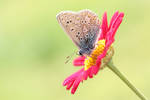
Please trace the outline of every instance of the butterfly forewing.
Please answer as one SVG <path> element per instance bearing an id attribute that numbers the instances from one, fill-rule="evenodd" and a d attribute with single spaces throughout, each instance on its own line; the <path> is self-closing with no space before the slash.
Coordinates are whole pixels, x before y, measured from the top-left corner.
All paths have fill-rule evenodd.
<path id="1" fill-rule="evenodd" d="M 90 43 L 86 43 L 86 40 L 91 39 L 93 40 L 90 42 L 95 42 L 97 36 L 96 35 L 99 31 L 100 23 L 97 15 L 89 10 L 82 10 L 78 12 L 66 11 L 61 12 L 57 15 L 57 19 L 60 25 L 61 25 L 64 30 L 69 36 L 77 46 L 80 50 L 81 49 L 85 46 L 89 44 Z M 93 35 L 93 39 L 92 37 Z"/>

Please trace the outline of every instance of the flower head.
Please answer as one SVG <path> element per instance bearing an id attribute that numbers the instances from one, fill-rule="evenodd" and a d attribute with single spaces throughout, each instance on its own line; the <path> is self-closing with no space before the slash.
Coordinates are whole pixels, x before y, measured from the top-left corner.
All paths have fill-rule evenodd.
<path id="1" fill-rule="evenodd" d="M 83 82 L 83 80 L 87 80 L 88 76 L 89 78 L 93 78 L 93 75 L 96 75 L 102 66 L 105 66 L 109 61 L 113 54 L 113 49 L 112 44 L 114 41 L 114 36 L 118 28 L 122 21 L 124 14 L 117 11 L 118 12 L 115 12 L 111 19 L 109 26 L 108 27 L 107 16 L 106 11 L 104 14 L 102 19 L 102 23 L 100 27 L 100 32 L 98 41 L 95 48 L 90 55 L 91 56 L 86 57 L 84 56 L 80 56 L 73 61 L 74 66 L 84 66 L 84 67 L 70 76 L 65 79 L 63 83 L 64 87 L 65 85 L 67 90 L 68 90 L 72 87 L 71 93 L 74 94 L 80 83 L 81 82 Z"/>

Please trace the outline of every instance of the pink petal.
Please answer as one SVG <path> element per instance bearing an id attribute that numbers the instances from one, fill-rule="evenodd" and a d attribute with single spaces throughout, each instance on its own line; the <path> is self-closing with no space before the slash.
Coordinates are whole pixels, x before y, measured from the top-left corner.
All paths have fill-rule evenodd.
<path id="1" fill-rule="evenodd" d="M 113 21 L 112 19 L 112 24 L 110 24 L 109 29 L 112 28 L 114 28 L 117 24 L 117 22 L 119 18 L 123 18 L 124 14 L 122 13 L 121 13 L 117 16 L 116 17 Z"/>
<path id="2" fill-rule="evenodd" d="M 68 84 L 67 85 L 66 89 L 69 90 L 72 86 L 74 82 L 75 81 L 72 81 Z"/>
<path id="3" fill-rule="evenodd" d="M 84 56 L 81 56 L 79 57 L 75 59 L 74 58 L 73 65 L 76 66 L 84 66 L 84 62 L 85 58 Z"/>
<path id="4" fill-rule="evenodd" d="M 112 17 L 109 25 L 109 29 L 110 31 L 110 26 L 112 26 L 112 24 L 118 15 L 119 13 L 119 11 L 116 11 Z"/>
<path id="5" fill-rule="evenodd" d="M 103 52 L 98 58 L 99 59 L 101 59 L 105 57 L 107 52 L 107 51 L 111 45 L 114 41 L 114 36 L 117 30 L 121 23 L 124 16 L 124 14 L 122 13 L 119 14 L 119 12 L 116 12 L 113 16 L 111 20 L 111 21 L 108 31 L 106 35 L 106 39 L 105 48 Z"/>
<path id="6" fill-rule="evenodd" d="M 89 78 L 93 78 L 92 68 L 93 66 L 92 67 L 88 69 L 88 74 Z"/>
<path id="7" fill-rule="evenodd" d="M 78 71 L 74 73 L 65 79 L 63 83 L 63 86 L 65 86 L 70 83 L 70 82 L 74 80 L 79 76 L 82 71 L 83 73 L 84 68 L 83 68 Z"/>
<path id="8" fill-rule="evenodd" d="M 99 40 L 105 38 L 106 36 L 106 34 L 108 30 L 108 24 L 107 19 L 107 15 L 106 11 L 103 15 L 102 21 L 101 30 L 103 32 L 101 32 Z"/>
<path id="9" fill-rule="evenodd" d="M 96 66 L 92 66 L 92 74 L 96 75 L 100 68 L 100 66 L 94 65 Z"/>
<path id="10" fill-rule="evenodd" d="M 74 94 L 75 93 L 77 88 L 79 85 L 81 81 L 82 80 L 79 79 L 75 80 L 75 81 L 72 88 L 71 93 Z"/>
<path id="11" fill-rule="evenodd" d="M 115 34 L 121 23 L 123 19 L 124 15 L 124 13 L 120 13 L 118 17 L 114 23 L 114 25 L 112 25 L 112 26 L 114 30 L 112 37 L 114 37 Z"/>
<path id="12" fill-rule="evenodd" d="M 89 72 L 88 70 L 86 71 L 84 71 L 83 75 L 83 79 L 86 80 L 87 80 Z"/>

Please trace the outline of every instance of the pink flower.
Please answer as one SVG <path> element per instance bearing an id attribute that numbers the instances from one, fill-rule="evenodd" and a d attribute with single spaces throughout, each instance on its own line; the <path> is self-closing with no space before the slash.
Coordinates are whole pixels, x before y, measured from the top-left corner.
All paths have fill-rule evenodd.
<path id="1" fill-rule="evenodd" d="M 98 40 L 100 40 L 98 41 L 104 40 L 104 48 L 102 48 L 102 52 L 97 54 L 96 60 L 94 64 L 94 65 L 91 66 L 87 68 L 88 69 L 83 68 L 66 78 L 63 83 L 63 86 L 66 86 L 67 91 L 68 90 L 72 87 L 71 93 L 74 94 L 80 83 L 81 82 L 83 82 L 83 80 L 87 80 L 88 76 L 89 78 L 93 78 L 93 75 L 96 75 L 100 69 L 101 67 L 101 60 L 105 57 L 107 52 L 109 48 L 112 44 L 114 41 L 114 36 L 117 30 L 123 19 L 124 13 L 119 13 L 118 11 L 116 12 L 115 12 L 111 19 L 109 26 L 108 25 L 107 20 L 107 16 L 106 11 L 104 14 L 102 20 L 102 25 L 100 26 L 101 30 L 100 35 Z M 85 66 L 85 62 L 86 58 L 87 57 L 81 56 L 77 58 L 73 61 L 74 66 Z"/>

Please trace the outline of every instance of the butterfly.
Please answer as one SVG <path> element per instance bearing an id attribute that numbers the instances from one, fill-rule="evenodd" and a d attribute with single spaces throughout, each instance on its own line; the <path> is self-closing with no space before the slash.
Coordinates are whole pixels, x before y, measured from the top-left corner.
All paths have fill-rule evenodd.
<path id="1" fill-rule="evenodd" d="M 87 56 L 87 55 L 89 56 L 95 47 L 96 42 L 98 38 L 98 35 L 100 31 L 100 22 L 98 16 L 96 14 L 89 10 L 82 10 L 78 12 L 68 11 L 63 11 L 59 13 L 56 17 L 58 22 L 64 30 L 69 36 L 74 43 L 78 48 L 79 50 L 78 54 L 82 56 L 82 55 Z"/>

